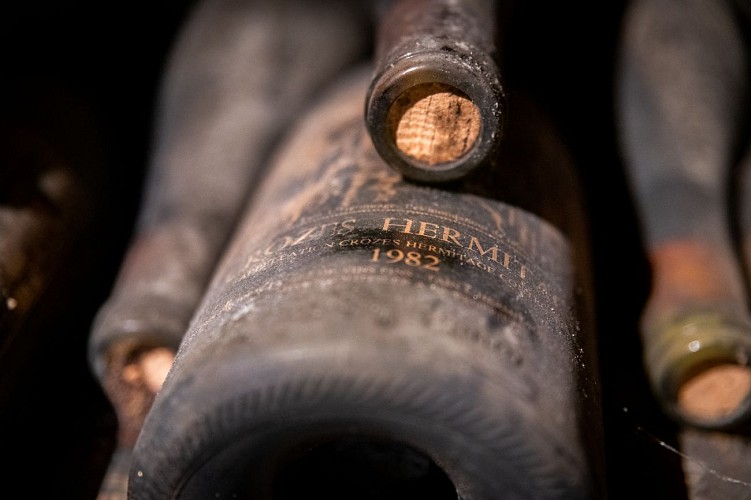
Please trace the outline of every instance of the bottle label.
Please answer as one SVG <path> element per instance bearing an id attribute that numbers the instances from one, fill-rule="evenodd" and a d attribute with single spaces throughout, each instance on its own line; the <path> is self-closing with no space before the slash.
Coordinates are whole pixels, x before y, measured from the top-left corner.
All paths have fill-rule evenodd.
<path id="1" fill-rule="evenodd" d="M 533 214 L 491 199 L 406 182 L 377 156 L 359 119 L 354 118 L 328 136 L 326 160 L 308 163 L 310 154 L 294 154 L 305 144 L 317 144 L 303 133 L 278 160 L 282 168 L 267 182 L 224 260 L 213 286 L 237 291 L 230 300 L 239 304 L 252 300 L 255 296 L 309 286 L 315 282 L 396 280 L 443 288 L 469 301 L 528 324 L 532 315 L 568 314 L 570 305 L 571 267 L 568 242 L 558 230 Z M 212 305 L 215 315 L 235 306 L 227 303 L 228 294 L 214 294 L 218 301 Z"/>

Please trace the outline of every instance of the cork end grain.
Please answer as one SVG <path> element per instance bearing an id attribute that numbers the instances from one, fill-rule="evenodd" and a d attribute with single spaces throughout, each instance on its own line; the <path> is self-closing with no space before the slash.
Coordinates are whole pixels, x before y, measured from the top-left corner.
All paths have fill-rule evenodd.
<path id="1" fill-rule="evenodd" d="M 119 426 L 118 433 L 118 440 L 121 445 L 127 447 L 133 446 L 145 418 L 154 400 L 156 393 L 160 390 L 174 359 L 175 354 L 174 350 L 164 347 L 144 348 L 134 352 L 127 347 L 112 348 L 107 372 L 104 381 L 104 387 L 116 412 Z"/>
<path id="2" fill-rule="evenodd" d="M 466 154 L 474 146 L 480 134 L 481 122 L 481 114 L 479 108 L 465 95 L 451 86 L 435 83 L 417 85 L 405 92 L 397 98 L 389 111 L 388 121 L 394 142 L 397 148 L 408 157 L 428 167 L 456 161 Z"/>
<path id="3" fill-rule="evenodd" d="M 745 400 L 751 393 L 751 367 L 732 364 L 724 364 L 709 368 L 690 378 L 681 386 L 678 396 L 678 404 L 681 411 L 701 421 L 711 421 L 725 418 L 740 410 Z"/>

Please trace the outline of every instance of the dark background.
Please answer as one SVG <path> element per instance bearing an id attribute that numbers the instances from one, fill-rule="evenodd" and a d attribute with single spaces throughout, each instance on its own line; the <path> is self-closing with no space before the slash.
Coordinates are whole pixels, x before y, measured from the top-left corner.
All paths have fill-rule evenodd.
<path id="1" fill-rule="evenodd" d="M 0 410 L 0 449 L 7 465 L 3 468 L 0 497 L 19 490 L 23 498 L 94 499 L 114 445 L 116 425 L 115 415 L 92 375 L 86 357 L 86 342 L 93 317 L 108 295 L 133 228 L 150 148 L 155 100 L 162 68 L 177 29 L 192 1 L 121 2 L 67 1 L 12 2 L 0 8 L 0 66 L 3 112 L 35 107 L 39 93 L 63 86 L 75 94 L 89 111 L 100 136 L 91 146 L 100 152 L 107 177 L 101 188 L 106 200 L 91 230 L 45 300 L 59 305 L 50 312 L 40 307 L 0 361 L 0 376 L 14 381 Z M 625 1 L 586 2 L 520 2 L 511 28 L 517 44 L 508 58 L 508 67 L 536 93 L 558 123 L 580 168 L 592 229 L 596 302 L 604 403 L 609 491 L 612 498 L 633 498 L 648 491 L 662 498 L 685 498 L 679 457 L 658 443 L 656 437 L 675 446 L 674 428 L 654 408 L 642 371 L 637 319 L 647 291 L 648 271 L 617 146 L 613 108 L 613 82 L 619 26 Z"/>

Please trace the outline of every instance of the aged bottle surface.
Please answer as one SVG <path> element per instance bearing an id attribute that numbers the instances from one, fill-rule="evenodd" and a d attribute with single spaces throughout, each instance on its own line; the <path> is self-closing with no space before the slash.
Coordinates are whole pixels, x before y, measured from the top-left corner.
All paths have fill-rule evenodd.
<path id="1" fill-rule="evenodd" d="M 489 160 L 497 149 L 503 133 L 504 113 L 504 98 L 499 66 L 499 25 L 501 18 L 497 3 L 489 0 L 395 0 L 386 2 L 378 22 L 376 61 L 373 78 L 366 97 L 366 124 L 376 149 L 391 166 L 410 179 L 427 182 L 441 182 L 458 179 Z"/>
<path id="2" fill-rule="evenodd" d="M 101 307 L 89 338 L 89 358 L 94 371 L 118 411 L 118 451 L 102 488 L 104 497 L 124 496 L 129 454 L 156 391 L 160 386 L 220 254 L 264 164 L 265 155 L 286 125 L 315 91 L 342 68 L 360 57 L 368 44 L 367 21 L 356 3 L 336 0 L 296 1 L 271 1 L 210 0 L 198 2 L 189 14 L 173 48 L 162 84 L 149 170 L 137 226 L 109 298 Z"/>
<path id="3" fill-rule="evenodd" d="M 635 1 L 624 20 L 618 103 L 621 119 L 621 138 L 626 165 L 639 211 L 652 272 L 652 289 L 641 320 L 645 366 L 656 395 L 666 412 L 680 423 L 703 428 L 723 429 L 740 425 L 751 415 L 751 324 L 740 265 L 731 234 L 729 182 L 746 90 L 746 56 L 730 2 Z"/>
<path id="4" fill-rule="evenodd" d="M 448 190 L 409 183 L 385 163 L 372 146 L 360 112 L 372 68 L 365 67 L 344 79 L 306 116 L 277 151 L 270 170 L 220 262 L 136 443 L 129 481 L 129 498 L 296 498 L 323 495 L 329 498 L 596 498 L 600 492 L 600 449 L 599 398 L 584 269 L 579 265 L 586 252 L 567 237 L 582 229 L 579 211 L 568 211 L 577 201 L 576 190 L 545 196 L 566 186 L 567 157 L 561 144 L 531 106 L 518 99 L 518 134 L 501 159 L 504 169 L 534 165 L 545 174 L 496 178 L 493 169 Z M 490 198 L 486 189 L 500 190 L 505 197 L 557 215 L 557 226 L 515 203 Z"/>

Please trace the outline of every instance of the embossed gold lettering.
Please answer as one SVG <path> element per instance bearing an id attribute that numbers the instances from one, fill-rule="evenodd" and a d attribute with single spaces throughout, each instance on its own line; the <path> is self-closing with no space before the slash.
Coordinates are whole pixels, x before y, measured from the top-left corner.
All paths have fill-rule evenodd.
<path id="1" fill-rule="evenodd" d="M 438 238 L 438 230 L 440 226 L 436 224 L 421 221 L 419 224 L 419 228 L 417 234 L 421 236 L 425 236 L 431 238 Z"/>
<path id="2" fill-rule="evenodd" d="M 448 227 L 444 227 L 443 233 L 441 239 L 444 241 L 454 243 L 455 245 L 463 247 L 463 245 L 457 239 L 462 236 L 457 230 Z"/>
<path id="3" fill-rule="evenodd" d="M 268 246 L 264 249 L 263 253 L 266 255 L 270 255 L 283 249 L 289 246 L 293 240 L 289 236 L 285 236 L 278 240 L 273 242 Z"/>
<path id="4" fill-rule="evenodd" d="M 314 239 L 309 237 L 319 232 L 319 227 L 312 227 L 306 230 L 291 243 L 291 245 L 296 245 L 305 241 L 309 239 Z M 325 226 L 322 226 L 320 229 L 322 232 Z"/>
<path id="5" fill-rule="evenodd" d="M 485 250 L 481 246 L 477 237 L 471 236 L 468 248 L 470 249 L 475 249 L 479 252 L 481 256 L 485 256 L 488 253 L 490 253 L 490 259 L 498 263 L 498 252 L 499 250 L 497 246 L 494 246 Z"/>
<path id="6" fill-rule="evenodd" d="M 400 227 L 402 228 L 401 232 L 408 234 L 411 234 L 411 230 L 413 221 L 409 219 L 403 219 L 405 222 L 405 224 L 392 224 L 392 218 L 385 218 L 384 221 L 383 230 L 386 231 L 390 230 L 392 227 Z"/>
<path id="7" fill-rule="evenodd" d="M 349 219 L 342 222 L 340 227 L 337 229 L 335 235 L 340 236 L 348 234 L 355 230 L 355 226 L 356 220 L 354 219 Z"/>
<path id="8" fill-rule="evenodd" d="M 384 218 L 383 230 L 397 231 L 408 234 L 439 240 L 460 248 L 474 252 L 484 259 L 501 264 L 506 270 L 512 270 L 512 256 L 508 253 L 501 250 L 497 245 L 493 244 L 492 239 L 484 241 L 477 236 L 465 234 L 454 228 L 420 220 Z M 482 262 L 471 256 L 460 251 L 445 248 L 425 242 L 410 240 L 404 242 L 405 248 L 421 250 L 450 258 L 455 259 L 491 273 L 495 272 L 493 266 L 486 262 Z M 517 274 L 523 279 L 526 275 L 526 269 L 520 267 Z"/>
<path id="9" fill-rule="evenodd" d="M 342 222 L 325 223 L 317 226 L 308 227 L 298 232 L 293 236 L 287 235 L 279 238 L 271 242 L 262 252 L 263 255 L 271 255 L 279 251 L 305 243 L 321 239 L 326 237 L 346 235 L 354 231 L 356 219 L 349 219 Z M 335 242 L 327 242 L 325 246 L 333 247 Z"/>

